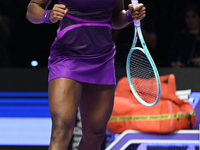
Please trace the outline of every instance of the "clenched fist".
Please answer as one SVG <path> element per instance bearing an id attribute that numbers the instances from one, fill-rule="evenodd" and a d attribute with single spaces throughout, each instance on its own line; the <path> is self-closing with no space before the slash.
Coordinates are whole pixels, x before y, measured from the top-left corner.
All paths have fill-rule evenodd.
<path id="1" fill-rule="evenodd" d="M 49 20 L 53 23 L 55 23 L 59 20 L 62 20 L 64 16 L 65 16 L 68 11 L 68 10 L 65 5 L 61 4 L 55 4 L 50 14 Z"/>
<path id="2" fill-rule="evenodd" d="M 146 15 L 146 9 L 143 4 L 139 4 L 135 7 L 134 8 L 132 4 L 129 4 L 128 8 L 129 7 L 129 9 L 128 9 L 130 14 L 134 20 L 142 20 Z"/>

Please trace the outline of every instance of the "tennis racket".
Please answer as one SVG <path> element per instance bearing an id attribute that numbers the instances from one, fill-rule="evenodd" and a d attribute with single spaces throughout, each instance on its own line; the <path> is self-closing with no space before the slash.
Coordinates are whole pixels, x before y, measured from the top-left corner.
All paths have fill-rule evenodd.
<path id="1" fill-rule="evenodd" d="M 149 107 L 156 105 L 159 102 L 161 94 L 161 89 L 160 80 L 156 65 L 155 64 L 149 52 L 143 37 L 140 25 L 140 20 L 135 20 L 134 22 L 135 32 L 132 45 L 128 55 L 127 58 L 126 67 L 126 71 L 129 84 L 132 92 L 137 100 L 142 104 Z M 134 7 L 138 5 L 138 0 L 132 0 L 132 3 Z M 136 44 L 140 39 L 141 47 L 136 47 Z"/>

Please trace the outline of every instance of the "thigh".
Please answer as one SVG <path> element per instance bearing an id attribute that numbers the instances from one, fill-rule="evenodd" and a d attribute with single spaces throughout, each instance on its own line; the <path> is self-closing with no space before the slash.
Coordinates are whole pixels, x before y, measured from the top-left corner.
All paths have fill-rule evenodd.
<path id="1" fill-rule="evenodd" d="M 80 107 L 81 117 L 82 121 L 83 133 L 83 135 L 85 131 L 87 135 L 88 130 L 93 131 L 91 132 L 96 132 L 97 134 L 105 131 L 106 129 L 107 123 L 111 115 L 113 107 L 114 97 L 114 92 L 115 86 L 113 85 L 102 85 L 88 84 L 84 84 L 83 89 L 83 91 L 79 107 Z"/>
<path id="2" fill-rule="evenodd" d="M 67 123 L 69 123 L 74 122 L 78 105 L 80 99 L 82 88 L 82 84 L 76 81 L 70 79 L 64 78 L 58 78 L 49 82 L 49 86 L 48 90 L 49 94 L 49 105 L 50 113 L 52 118 L 53 124 L 54 122 L 63 121 L 63 120 Z"/>

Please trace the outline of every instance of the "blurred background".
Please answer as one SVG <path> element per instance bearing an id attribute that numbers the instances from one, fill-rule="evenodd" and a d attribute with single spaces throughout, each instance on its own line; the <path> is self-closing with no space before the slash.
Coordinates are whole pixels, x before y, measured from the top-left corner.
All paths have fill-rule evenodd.
<path id="1" fill-rule="evenodd" d="M 7 67 L 11 68 L 22 67 L 32 67 L 31 63 L 34 59 L 39 63 L 32 63 L 38 67 L 47 67 L 47 61 L 49 54 L 49 49 L 56 35 L 58 24 L 49 25 L 47 24 L 43 24 L 35 25 L 31 23 L 26 19 L 26 15 L 27 5 L 29 2 L 29 0 L 22 0 L 18 1 L 14 0 L 0 0 L 0 63 L 0 67 Z M 170 50 L 170 46 L 175 35 L 177 33 L 184 29 L 185 27 L 184 13 L 187 6 L 191 3 L 199 7 L 200 1 L 198 0 L 140 0 L 140 2 L 145 4 L 147 16 L 144 22 L 144 28 L 148 33 L 156 35 L 156 44 L 153 45 L 153 47 L 149 46 L 150 51 L 155 61 L 157 66 L 162 67 L 170 66 L 168 59 L 168 54 Z M 116 63 L 116 67 L 124 67 L 124 62 L 131 45 L 132 41 L 133 33 L 133 26 L 131 23 L 127 28 L 113 31 L 113 39 L 117 46 Z M 129 0 L 125 0 L 124 2 L 125 4 L 124 6 L 126 10 L 129 3 Z M 49 9 L 58 1 L 53 0 L 49 7 Z"/>
<path id="2" fill-rule="evenodd" d="M 47 149 L 49 140 L 50 126 L 50 117 L 48 107 L 47 81 L 48 75 L 47 65 L 51 45 L 56 35 L 58 24 L 40 24 L 36 25 L 29 22 L 26 17 L 27 6 L 30 0 L 0 0 L 0 146 L 0 150 L 5 150 L 9 149 L 13 150 L 42 149 Z M 172 65 L 172 62 L 180 62 L 182 61 L 176 51 L 186 48 L 191 49 L 191 57 L 194 50 L 200 58 L 200 36 L 199 25 L 197 34 L 190 34 L 187 25 L 193 22 L 187 22 L 187 18 L 195 18 L 195 13 L 200 20 L 200 16 L 198 11 L 193 14 L 187 14 L 185 13 L 189 6 L 195 10 L 200 10 L 200 0 L 139 0 L 145 4 L 147 16 L 141 22 L 143 34 L 151 54 L 157 66 L 159 67 L 160 75 L 164 75 L 174 73 L 177 78 L 177 89 L 191 89 L 196 92 L 200 92 L 199 82 L 200 80 L 200 74 L 199 65 L 191 65 L 190 63 L 183 65 Z M 118 80 L 125 75 L 125 64 L 126 58 L 132 43 L 134 30 L 133 23 L 126 27 L 127 28 L 112 31 L 113 35 L 113 40 L 117 47 L 116 58 L 116 75 Z M 81 136 L 79 124 L 80 118 L 77 117 L 76 131 L 71 143 L 71 149 L 76 149 Z M 52 0 L 48 9 L 51 9 L 58 0 Z M 124 7 L 126 10 L 130 0 L 124 0 Z M 176 37 L 183 34 L 183 41 L 180 40 Z M 176 69 L 184 66 L 190 67 L 188 69 Z M 38 139 L 39 134 L 45 141 Z M 41 127 L 41 119 L 43 119 L 43 124 Z M 108 139 L 113 140 L 111 135 Z M 183 45 L 191 42 L 190 45 Z M 39 125 L 34 127 L 32 124 Z M 189 35 L 189 40 L 187 39 L 187 35 Z M 186 56 L 187 52 L 183 51 Z M 170 57 L 175 54 L 174 58 Z M 187 41 L 183 42 L 185 38 Z M 31 137 L 32 139 L 27 139 Z M 105 141 L 105 143 L 110 140 Z"/>

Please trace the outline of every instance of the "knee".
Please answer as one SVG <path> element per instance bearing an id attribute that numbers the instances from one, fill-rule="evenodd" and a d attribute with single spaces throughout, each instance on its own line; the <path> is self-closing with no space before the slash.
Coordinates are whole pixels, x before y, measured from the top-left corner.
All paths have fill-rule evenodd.
<path id="1" fill-rule="evenodd" d="M 106 132 L 106 127 L 100 127 L 96 125 L 96 126 L 91 127 L 86 131 L 83 130 L 83 133 L 84 137 L 85 137 L 90 140 L 93 139 L 93 140 L 102 141 L 104 139 Z"/>
<path id="2" fill-rule="evenodd" d="M 97 132 L 93 132 L 95 137 L 96 137 L 99 142 L 102 142 L 105 136 L 106 132 L 106 130 L 98 130 Z"/>
<path id="3" fill-rule="evenodd" d="M 53 141 L 58 142 L 67 140 L 68 138 L 72 136 L 73 130 L 73 124 L 64 120 L 53 120 L 52 123 L 52 135 L 51 137 Z"/>

